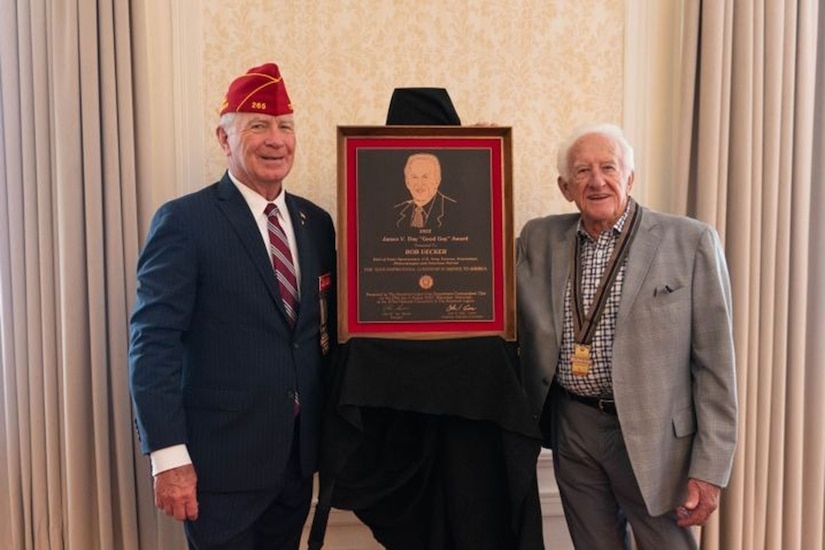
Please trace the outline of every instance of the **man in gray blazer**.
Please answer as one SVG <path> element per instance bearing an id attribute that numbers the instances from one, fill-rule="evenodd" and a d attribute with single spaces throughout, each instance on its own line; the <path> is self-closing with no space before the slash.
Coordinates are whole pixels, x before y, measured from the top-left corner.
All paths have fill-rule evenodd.
<path id="1" fill-rule="evenodd" d="M 640 549 L 697 548 L 690 526 L 702 525 L 717 507 L 720 489 L 729 483 L 736 439 L 737 406 L 729 276 L 716 230 L 693 219 L 662 214 L 639 206 L 630 196 L 635 177 L 633 151 L 618 126 L 600 125 L 579 128 L 558 150 L 558 184 L 566 200 L 575 202 L 579 214 L 552 215 L 527 222 L 519 238 L 517 267 L 519 335 L 525 386 L 541 425 L 545 445 L 553 450 L 554 469 L 574 546 L 587 550 L 628 548 L 627 521 Z"/>
<path id="2" fill-rule="evenodd" d="M 155 215 L 139 261 L 137 301 L 131 319 L 130 384 L 142 450 L 151 457 L 156 507 L 183 522 L 190 547 L 200 550 L 247 550 L 270 548 L 297 549 L 311 500 L 313 473 L 317 467 L 321 417 L 331 346 L 335 341 L 335 237 L 331 216 L 314 203 L 285 191 L 282 182 L 291 170 L 296 141 L 293 109 L 277 65 L 270 63 L 253 68 L 233 81 L 223 103 L 217 137 L 229 165 L 220 181 L 162 206 Z"/>

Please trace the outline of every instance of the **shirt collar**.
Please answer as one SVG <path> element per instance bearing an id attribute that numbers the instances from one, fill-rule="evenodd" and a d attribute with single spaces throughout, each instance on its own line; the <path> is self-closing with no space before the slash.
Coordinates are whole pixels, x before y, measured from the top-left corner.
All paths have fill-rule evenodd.
<path id="1" fill-rule="evenodd" d="M 611 229 L 611 236 L 618 236 L 623 230 L 630 213 L 631 209 L 632 198 L 629 198 L 625 209 L 623 213 Z M 577 232 L 580 236 L 584 236 L 592 240 L 593 240 L 584 228 L 581 216 L 577 225 Z"/>
<path id="2" fill-rule="evenodd" d="M 287 214 L 283 214 L 287 210 L 285 197 L 286 193 L 283 188 L 276 198 L 272 201 L 268 201 L 261 195 L 249 187 L 243 184 L 229 172 L 228 174 L 232 182 L 234 183 L 252 211 L 256 216 L 263 215 L 266 206 L 271 202 L 277 206 L 282 218 Z"/>

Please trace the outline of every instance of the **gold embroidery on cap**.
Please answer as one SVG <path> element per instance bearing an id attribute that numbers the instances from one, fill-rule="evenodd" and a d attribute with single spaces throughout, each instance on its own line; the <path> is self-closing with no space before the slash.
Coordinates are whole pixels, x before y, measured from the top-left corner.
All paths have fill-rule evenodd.
<path id="1" fill-rule="evenodd" d="M 280 81 L 282 79 L 271 79 L 272 81 L 264 84 L 258 87 L 248 94 L 243 100 L 239 102 L 235 109 L 236 111 L 239 109 L 256 94 L 263 89 Z M 258 76 L 263 76 L 262 74 Z"/>

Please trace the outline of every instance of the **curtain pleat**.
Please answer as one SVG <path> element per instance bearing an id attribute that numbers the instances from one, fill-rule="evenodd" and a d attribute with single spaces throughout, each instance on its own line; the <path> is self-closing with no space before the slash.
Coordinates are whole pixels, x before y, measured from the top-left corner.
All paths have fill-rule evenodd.
<path id="1" fill-rule="evenodd" d="M 722 233 L 732 281 L 740 408 L 739 444 L 731 483 L 724 493 L 718 519 L 703 529 L 703 549 L 822 549 L 823 496 L 825 492 L 825 449 L 823 430 L 814 428 L 825 413 L 821 330 L 825 308 L 825 294 L 814 290 L 822 279 L 825 227 L 812 221 L 825 205 L 821 186 L 813 183 L 823 172 L 825 121 L 823 114 L 823 59 L 822 18 L 816 0 L 772 1 L 721 0 L 717 2 L 688 1 L 685 5 L 683 88 L 696 90 L 682 120 L 679 169 L 687 214 L 714 224 Z"/>
<path id="2" fill-rule="evenodd" d="M 0 89 L 2 100 L 2 167 L 4 182 L 0 199 L 0 243 L 3 261 L 0 265 L 2 360 L 2 434 L 0 513 L 0 547 L 19 549 L 127 549 L 139 548 L 135 450 L 127 376 L 128 313 L 135 291 L 133 273 L 138 245 L 130 8 L 128 0 L 69 0 L 58 2 L 0 0 L 2 19 Z"/>
<path id="3" fill-rule="evenodd" d="M 804 429 L 803 438 L 806 445 L 801 473 L 803 481 L 802 495 L 803 505 L 800 521 L 803 528 L 801 535 L 801 548 L 825 549 L 825 432 L 822 428 L 822 420 L 825 416 L 825 399 L 822 392 L 825 387 L 825 339 L 821 334 L 821 328 L 825 326 L 825 302 L 822 298 L 825 271 L 825 231 L 811 231 L 808 249 L 804 252 L 810 260 L 808 282 L 804 288 L 806 296 L 817 297 L 809 302 L 806 321 L 808 327 L 820 327 L 819 334 L 815 334 L 807 340 L 804 359 L 805 371 L 804 390 L 802 396 L 804 403 Z M 819 32 L 808 40 L 816 41 L 815 80 L 812 118 L 813 130 L 811 167 L 812 183 L 810 204 L 807 209 L 812 225 L 821 225 L 819 218 L 825 210 L 825 187 L 822 183 L 822 176 L 825 172 L 825 8 L 820 7 L 817 14 L 815 6 L 805 5 L 800 11 L 800 20 L 816 21 Z"/>

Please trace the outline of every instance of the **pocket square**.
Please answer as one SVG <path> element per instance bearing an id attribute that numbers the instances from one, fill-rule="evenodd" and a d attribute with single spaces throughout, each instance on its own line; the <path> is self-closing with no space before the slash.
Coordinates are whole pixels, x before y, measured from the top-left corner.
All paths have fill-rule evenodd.
<path id="1" fill-rule="evenodd" d="M 682 288 L 682 285 L 677 284 L 665 284 L 658 287 L 654 290 L 654 296 L 667 295 L 671 294 Z"/>

